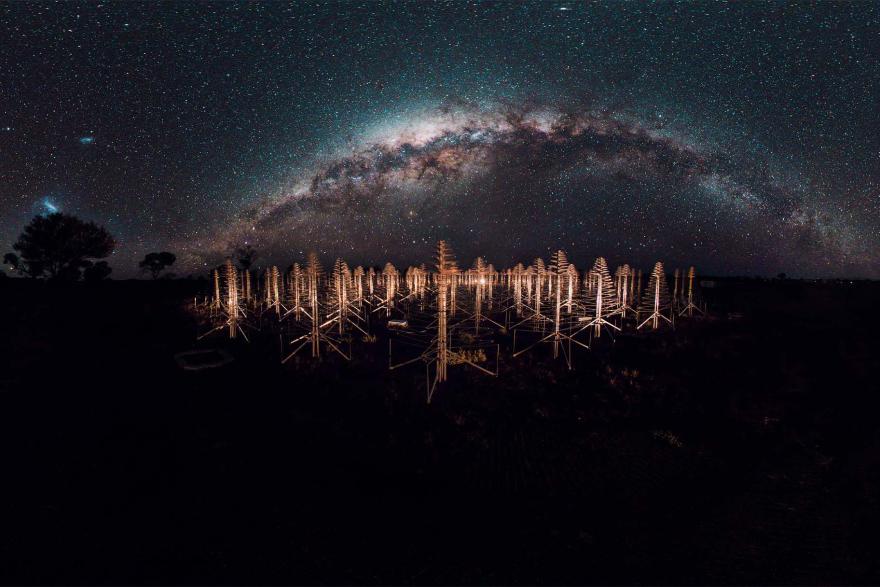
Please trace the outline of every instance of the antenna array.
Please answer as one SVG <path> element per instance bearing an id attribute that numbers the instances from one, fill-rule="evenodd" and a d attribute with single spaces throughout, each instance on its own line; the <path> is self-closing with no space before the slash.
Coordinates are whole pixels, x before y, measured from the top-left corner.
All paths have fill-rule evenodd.
<path id="1" fill-rule="evenodd" d="M 705 315 L 705 305 L 701 307 L 695 268 L 673 272 L 673 293 L 669 293 L 663 264 L 657 261 L 642 290 L 642 271 L 623 263 L 611 275 L 605 257 L 597 257 L 589 270 L 581 275 L 562 249 L 552 253 L 548 264 L 538 257 L 528 267 L 520 263 L 500 271 L 479 256 L 467 270 L 460 270 L 446 241 L 438 242 L 433 267 L 411 266 L 402 272 L 389 262 L 380 269 L 358 266 L 352 270 L 343 259 L 337 259 L 328 273 L 324 271 L 316 254 L 310 252 L 304 264 L 295 261 L 283 275 L 277 266 L 269 266 L 258 280 L 247 270 L 238 271 L 230 259 L 212 272 L 211 295 L 203 304 L 193 304 L 211 327 L 200 338 L 225 330 L 230 338 L 249 340 L 244 330 L 253 315 L 261 318 L 261 324 L 278 332 L 283 363 L 309 348 L 310 357 L 320 359 L 328 350 L 350 361 L 353 340 L 376 341 L 370 321 L 383 324 L 389 347 L 389 368 L 393 370 L 418 362 L 425 364 L 428 402 L 447 379 L 449 366 L 466 365 L 488 375 L 497 376 L 501 349 L 496 337 L 512 335 L 512 353 L 515 358 L 543 344 L 549 344 L 554 358 L 562 357 L 571 369 L 573 348 L 589 348 L 606 332 L 613 336 L 627 328 L 658 330 L 663 324 L 674 325 L 675 318 Z"/>

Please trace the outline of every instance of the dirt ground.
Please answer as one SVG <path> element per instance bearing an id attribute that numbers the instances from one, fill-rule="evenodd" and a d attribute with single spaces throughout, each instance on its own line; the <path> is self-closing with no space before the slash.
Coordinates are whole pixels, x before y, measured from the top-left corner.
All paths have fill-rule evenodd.
<path id="1" fill-rule="evenodd" d="M 113 282 L 64 286 L 10 279 L 0 282 L 0 450 L 5 498 L 0 506 L 0 579 L 3 583 L 130 584 L 346 583 L 603 584 L 877 584 L 880 580 L 874 537 L 880 520 L 880 395 L 877 383 L 880 283 L 808 283 L 793 281 L 717 280 L 717 287 L 705 292 L 712 317 L 654 335 L 623 335 L 576 355 L 571 372 L 544 349 L 512 359 L 509 337 L 498 336 L 502 360 L 498 379 L 456 366 L 430 406 L 425 404 L 423 368 L 388 372 L 387 342 L 355 343 L 350 364 L 335 357 L 279 364 L 277 335 L 256 335 L 250 344 L 213 337 L 196 344 L 198 326 L 186 306 L 202 286 L 196 282 Z M 222 347 L 236 360 L 219 369 L 185 373 L 173 360 L 178 351 Z"/>

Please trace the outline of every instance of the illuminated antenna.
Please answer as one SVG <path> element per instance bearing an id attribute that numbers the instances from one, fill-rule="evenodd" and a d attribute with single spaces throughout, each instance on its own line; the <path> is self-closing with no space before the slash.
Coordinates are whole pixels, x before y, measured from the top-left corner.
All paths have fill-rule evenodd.
<path id="1" fill-rule="evenodd" d="M 542 312 L 542 297 L 544 285 L 546 278 L 546 268 L 544 262 L 541 258 L 537 258 L 533 263 L 534 270 L 533 275 L 534 284 L 532 288 L 534 315 L 537 318 L 546 318 Z"/>
<path id="2" fill-rule="evenodd" d="M 337 314 L 338 319 L 339 335 L 343 333 L 344 324 L 347 317 L 349 304 L 348 295 L 351 279 L 349 269 L 346 263 L 341 259 L 337 259 L 334 265 L 331 287 L 332 287 L 332 299 L 334 310 Z"/>
<path id="3" fill-rule="evenodd" d="M 249 304 L 252 299 L 251 282 L 251 275 L 249 270 L 245 269 L 241 271 L 241 297 L 244 304 Z"/>
<path id="4" fill-rule="evenodd" d="M 429 275 L 424 265 L 418 267 L 414 266 L 410 266 L 406 271 L 404 280 L 407 290 L 407 294 L 399 299 L 401 303 L 405 302 L 410 303 L 415 302 L 419 302 L 424 305 Z"/>
<path id="5" fill-rule="evenodd" d="M 487 304 L 487 309 L 492 312 L 494 303 L 494 288 L 498 275 L 496 270 L 493 264 L 488 264 L 486 268 L 486 283 L 484 284 Z"/>
<path id="6" fill-rule="evenodd" d="M 382 287 L 384 291 L 384 296 L 381 301 L 381 304 L 373 310 L 375 312 L 384 309 L 387 317 L 391 317 L 399 284 L 399 273 L 392 263 L 388 262 L 383 269 L 381 276 L 382 283 Z"/>
<path id="7" fill-rule="evenodd" d="M 484 301 L 487 308 L 491 310 L 493 291 L 492 284 L 495 278 L 494 266 L 487 265 L 482 257 L 477 257 L 472 268 L 466 272 L 466 283 L 473 291 L 473 310 L 472 314 L 475 335 L 479 335 L 481 323 L 489 322 L 500 328 L 504 326 L 489 318 L 484 311 Z"/>
<path id="8" fill-rule="evenodd" d="M 214 297 L 212 306 L 212 310 L 220 310 L 222 306 L 221 290 L 220 281 L 220 270 L 215 268 L 212 272 L 213 276 L 214 290 Z"/>
<path id="9" fill-rule="evenodd" d="M 694 310 L 705 316 L 705 311 L 695 304 L 694 301 L 695 294 L 694 283 L 696 276 L 696 271 L 694 266 L 691 266 L 688 271 L 687 276 L 687 303 L 679 314 L 681 316 L 686 313 L 688 317 L 692 317 Z"/>
<path id="10" fill-rule="evenodd" d="M 293 263 L 288 273 L 288 300 L 291 308 L 284 314 L 283 319 L 292 314 L 297 322 L 301 320 L 303 305 L 303 299 L 305 288 L 305 278 L 302 268 L 299 263 Z"/>
<path id="11" fill-rule="evenodd" d="M 374 268 L 370 267 L 367 274 L 367 278 L 368 292 L 371 299 L 375 295 L 376 279 L 376 273 Z"/>
<path id="12" fill-rule="evenodd" d="M 271 266 L 266 271 L 264 276 L 265 284 L 266 310 L 275 310 L 276 316 L 280 318 L 282 314 L 281 291 L 281 278 L 279 270 L 277 266 Z"/>
<path id="13" fill-rule="evenodd" d="M 543 259 L 537 257 L 533 264 L 534 269 L 533 274 L 534 283 L 532 288 L 533 292 L 533 299 L 534 317 L 537 319 L 549 320 L 542 312 L 542 298 L 545 282 L 549 285 L 550 281 L 547 277 L 547 271 Z"/>
<path id="14" fill-rule="evenodd" d="M 315 253 L 309 253 L 303 273 L 303 299 L 304 303 L 301 312 L 305 319 L 306 328 L 304 332 L 290 341 L 289 346 L 294 349 L 280 361 L 284 364 L 308 345 L 311 349 L 311 357 L 316 358 L 321 357 L 321 344 L 323 343 L 344 358 L 350 361 L 350 354 L 345 353 L 341 348 L 341 341 L 332 337 L 329 332 L 340 320 L 339 316 L 341 308 L 335 306 L 332 293 L 333 288 L 331 282 L 330 294 L 330 304 L 333 309 L 325 314 L 324 305 L 321 301 L 322 295 L 322 287 L 325 283 L 323 276 L 323 270 Z M 332 283 L 337 277 L 331 276 Z M 297 323 L 288 324 L 297 327 Z"/>
<path id="15" fill-rule="evenodd" d="M 616 269 L 615 273 L 618 303 L 619 303 L 619 312 L 622 318 L 626 318 L 628 312 L 632 313 L 634 311 L 631 302 L 631 294 L 633 278 L 633 272 L 627 263 Z"/>
<path id="16" fill-rule="evenodd" d="M 561 338 L 560 325 L 561 327 L 562 301 L 562 292 L 563 288 L 567 282 L 568 274 L 568 262 L 564 251 L 558 250 L 551 257 L 549 286 L 551 290 L 555 290 L 554 318 L 553 321 L 554 331 L 552 336 L 553 348 L 553 357 L 558 358 Z"/>
<path id="17" fill-rule="evenodd" d="M 341 337 L 348 327 L 352 327 L 365 336 L 369 336 L 366 330 L 360 325 L 366 321 L 359 307 L 359 303 L 355 298 L 357 289 L 353 285 L 352 273 L 344 260 L 337 258 L 331 277 L 330 305 L 331 309 L 324 324 L 329 327 L 334 321 L 338 328 L 338 333 Z"/>
<path id="18" fill-rule="evenodd" d="M 320 331 L 321 321 L 318 288 L 322 270 L 316 253 L 313 252 L 308 254 L 306 268 L 306 290 L 309 313 L 307 314 L 311 321 L 311 326 L 308 340 L 311 344 L 312 357 L 316 357 L 320 356 Z"/>
<path id="19" fill-rule="evenodd" d="M 222 318 L 222 322 L 214 328 L 199 337 L 201 339 L 213 333 L 223 329 L 228 329 L 229 338 L 234 340 L 239 332 L 247 342 L 247 337 L 241 326 L 242 321 L 247 317 L 246 310 L 241 306 L 239 287 L 239 277 L 236 269 L 231 260 L 227 259 L 223 267 L 215 271 L 214 276 L 216 301 L 219 305 L 219 313 Z"/>
<path id="20" fill-rule="evenodd" d="M 643 274 L 642 269 L 638 269 L 636 277 L 635 290 L 635 295 L 634 302 L 638 303 L 641 299 L 642 289 L 642 276 Z"/>
<path id="21" fill-rule="evenodd" d="M 583 325 L 577 332 L 579 332 L 592 327 L 593 331 L 592 335 L 596 337 L 601 336 L 602 328 L 604 326 L 620 331 L 619 327 L 606 319 L 618 312 L 618 303 L 615 286 L 610 275 L 605 257 L 598 257 L 589 273 L 592 286 L 592 292 L 586 301 L 585 305 L 589 313 Z"/>
<path id="22" fill-rule="evenodd" d="M 387 326 L 401 345 L 420 349 L 418 356 L 393 363 L 392 339 L 389 339 L 389 369 L 393 370 L 418 361 L 424 362 L 426 366 L 427 400 L 429 404 L 438 386 L 447 380 L 448 366 L 453 365 L 469 365 L 486 374 L 497 376 L 500 348 L 498 344 L 491 345 L 495 351 L 496 368 L 495 373 L 477 363 L 488 360 L 486 351 L 490 345 L 477 343 L 474 336 L 464 331 L 463 325 L 471 323 L 468 318 L 453 325 L 451 313 L 454 303 L 452 294 L 458 285 L 459 272 L 450 248 L 445 241 L 439 241 L 436 254 L 436 271 L 433 275 L 433 282 L 436 293 L 436 313 L 433 318 L 429 315 L 419 316 L 415 313 L 404 319 L 389 320 Z M 453 346 L 453 335 L 460 330 L 456 336 L 463 344 Z M 433 366 L 433 377 L 430 371 Z"/>
<path id="23" fill-rule="evenodd" d="M 551 314 L 549 318 L 537 312 L 537 322 L 524 321 L 514 327 L 513 346 L 513 356 L 516 357 L 532 349 L 542 343 L 548 342 L 552 343 L 553 359 L 559 358 L 561 350 L 567 365 L 571 370 L 571 342 L 588 349 L 587 345 L 574 339 L 566 332 L 570 330 L 570 318 L 563 315 L 563 309 L 566 304 L 563 292 L 568 292 L 568 285 L 571 275 L 566 254 L 561 249 L 552 254 L 549 267 L 543 266 L 543 262 L 538 263 L 539 259 L 535 263 L 537 279 L 534 289 L 536 296 L 535 309 L 540 310 L 542 301 L 540 295 L 546 284 L 547 300 L 547 305 Z M 530 324 L 533 328 L 540 324 L 542 335 L 547 325 L 552 326 L 552 331 L 532 344 L 518 351 L 516 349 L 517 337 L 521 326 Z"/>
<path id="24" fill-rule="evenodd" d="M 649 279 L 648 284 L 641 298 L 640 307 L 640 312 L 650 312 L 648 317 L 638 325 L 637 329 L 640 329 L 647 324 L 650 323 L 653 330 L 658 329 L 661 318 L 672 325 L 672 320 L 663 313 L 671 310 L 671 302 L 668 291 L 666 282 L 666 278 L 662 262 L 657 262 L 654 267 Z"/>
<path id="25" fill-rule="evenodd" d="M 516 316 L 522 316 L 523 298 L 523 288 L 526 277 L 525 273 L 525 269 L 521 262 L 517 264 L 512 271 L 511 279 L 513 280 L 513 285 L 514 305 Z"/>
<path id="26" fill-rule="evenodd" d="M 673 273 L 674 279 L 674 283 L 672 299 L 672 305 L 673 309 L 677 309 L 680 304 L 680 281 L 681 273 L 679 268 L 675 268 Z"/>
<path id="27" fill-rule="evenodd" d="M 596 282 L 595 276 L 592 271 L 587 271 L 584 275 L 584 280 L 585 294 L 588 299 L 593 296 L 595 292 Z"/>
<path id="28" fill-rule="evenodd" d="M 355 302 L 359 308 L 362 307 L 364 299 L 364 286 L 365 272 L 363 266 L 357 266 L 354 270 L 352 276 L 354 287 Z"/>
<path id="29" fill-rule="evenodd" d="M 224 280 L 226 287 L 226 303 L 229 313 L 229 334 L 230 338 L 235 338 L 238 328 L 239 300 L 236 270 L 231 260 L 227 260 L 225 270 Z"/>
<path id="30" fill-rule="evenodd" d="M 450 287 L 455 288 L 455 281 L 458 271 L 453 255 L 446 242 L 442 240 L 438 243 L 436 263 L 437 275 L 437 286 L 438 290 L 437 297 L 438 316 L 437 323 L 437 345 L 435 382 L 429 389 L 427 399 L 429 404 L 437 384 L 446 381 L 449 351 L 448 314 L 447 316 L 448 305 L 447 294 Z"/>
<path id="31" fill-rule="evenodd" d="M 566 279 L 565 299 L 566 313 L 571 314 L 573 309 L 575 293 L 577 293 L 578 279 L 578 272 L 574 264 L 568 264 Z"/>

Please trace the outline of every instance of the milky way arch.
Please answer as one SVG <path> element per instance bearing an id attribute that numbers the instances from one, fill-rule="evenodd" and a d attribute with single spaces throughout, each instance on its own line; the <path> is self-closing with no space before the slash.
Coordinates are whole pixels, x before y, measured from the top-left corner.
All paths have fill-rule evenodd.
<path id="1" fill-rule="evenodd" d="M 286 264 L 306 250 L 316 250 L 327 257 L 342 256 L 357 262 L 378 262 L 390 258 L 401 264 L 428 260 L 433 243 L 442 237 L 451 240 L 465 260 L 480 253 L 500 265 L 562 247 L 583 264 L 600 253 L 615 260 L 647 264 L 658 258 L 675 263 L 696 263 L 716 272 L 751 273 L 756 268 L 820 273 L 847 261 L 843 227 L 838 226 L 813 205 L 808 189 L 774 176 L 763 162 L 736 159 L 722 150 L 696 145 L 693 141 L 608 112 L 506 104 L 482 109 L 457 105 L 428 111 L 396 126 L 378 127 L 363 138 L 358 148 L 321 163 L 275 195 L 250 206 L 215 235 L 213 249 L 203 252 L 212 260 L 245 240 L 261 250 L 263 259 Z"/>

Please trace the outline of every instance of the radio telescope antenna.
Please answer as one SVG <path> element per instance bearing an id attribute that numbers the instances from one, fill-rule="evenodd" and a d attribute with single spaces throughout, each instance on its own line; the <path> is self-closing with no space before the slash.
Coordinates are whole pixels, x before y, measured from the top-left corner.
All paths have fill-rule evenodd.
<path id="1" fill-rule="evenodd" d="M 321 323 L 318 286 L 322 270 L 316 253 L 310 253 L 307 258 L 306 273 L 306 288 L 309 311 L 308 315 L 311 320 L 311 327 L 308 341 L 311 343 L 312 356 L 316 357 L 320 356 L 320 327 Z"/>
<path id="2" fill-rule="evenodd" d="M 338 334 L 342 337 L 348 325 L 359 331 L 365 336 L 369 336 L 368 332 L 360 324 L 366 322 L 360 311 L 358 304 L 353 298 L 352 274 L 346 262 L 341 259 L 336 259 L 331 277 L 330 304 L 331 308 L 323 327 L 330 327 L 335 322 L 338 327 Z"/>
<path id="3" fill-rule="evenodd" d="M 222 308 L 221 297 L 220 274 L 219 268 L 212 271 L 214 287 L 214 296 L 212 306 L 212 311 L 218 311 Z"/>
<path id="4" fill-rule="evenodd" d="M 549 297 L 552 281 L 549 277 L 547 267 L 541 258 L 536 258 L 523 275 L 527 302 L 523 304 L 523 308 L 525 316 L 521 321 L 510 328 L 515 329 L 528 324 L 534 332 L 540 327 L 541 333 L 545 332 L 545 326 L 553 320 L 544 314 L 545 295 Z"/>
<path id="5" fill-rule="evenodd" d="M 586 289 L 586 294 L 587 298 L 592 297 L 595 292 L 596 283 L 595 276 L 591 270 L 585 273 L 584 278 L 584 285 Z"/>
<path id="6" fill-rule="evenodd" d="M 494 286 L 498 278 L 498 274 L 493 264 L 489 263 L 486 268 L 487 274 L 485 287 L 486 289 L 487 309 L 492 312 L 495 300 L 494 293 Z"/>
<path id="7" fill-rule="evenodd" d="M 517 317 L 522 316 L 523 302 L 523 283 L 525 279 L 525 269 L 521 263 L 517 263 L 508 273 L 509 286 L 512 290 L 513 294 L 513 306 Z"/>
<path id="8" fill-rule="evenodd" d="M 436 372 L 435 381 L 428 391 L 427 402 L 430 403 L 436 384 L 445 382 L 447 378 L 447 372 L 449 352 L 449 341 L 447 307 L 447 293 L 450 287 L 455 287 L 455 281 L 458 271 L 453 255 L 445 241 L 441 240 L 438 244 L 436 262 L 438 295 L 437 343 Z"/>
<path id="9" fill-rule="evenodd" d="M 299 263 L 293 263 L 288 273 L 288 299 L 291 306 L 282 317 L 282 319 L 286 318 L 292 314 L 297 322 L 300 321 L 303 308 L 304 285 L 305 281 L 303 270 Z"/>
<path id="10" fill-rule="evenodd" d="M 615 273 L 617 284 L 617 292 L 619 307 L 619 312 L 622 318 L 626 318 L 627 311 L 633 312 L 633 309 L 630 303 L 631 299 L 632 270 L 627 263 L 622 266 L 618 267 Z"/>
<path id="11" fill-rule="evenodd" d="M 620 327 L 608 321 L 607 318 L 617 313 L 619 309 L 615 286 L 610 275 L 605 257 L 598 257 L 589 273 L 593 286 L 593 292 L 588 299 L 585 304 L 590 314 L 585 319 L 586 323 L 576 332 L 572 336 L 582 331 L 592 327 L 593 331 L 593 336 L 597 337 L 601 336 L 602 328 L 604 326 L 620 331 Z"/>
<path id="12" fill-rule="evenodd" d="M 706 312 L 694 303 L 694 282 L 696 275 L 696 271 L 694 266 L 690 266 L 687 275 L 687 304 L 678 315 L 682 316 L 686 313 L 688 317 L 692 317 L 694 309 L 695 310 L 704 316 Z"/>
<path id="13" fill-rule="evenodd" d="M 680 303 L 680 284 L 681 272 L 679 268 L 675 268 L 673 275 L 674 277 L 674 283 L 672 301 L 672 305 L 673 309 L 677 309 Z"/>
<path id="14" fill-rule="evenodd" d="M 534 263 L 535 270 L 534 275 L 535 282 L 534 291 L 534 312 L 536 317 L 546 318 L 542 313 L 542 297 L 544 284 L 547 279 L 547 274 L 546 267 L 542 258 L 537 258 Z"/>
<path id="15" fill-rule="evenodd" d="M 663 264 L 658 261 L 655 265 L 649 279 L 648 284 L 640 303 L 640 311 L 646 312 L 650 312 L 649 316 L 637 326 L 638 330 L 650 322 L 652 329 L 654 330 L 658 329 L 661 318 L 672 325 L 672 320 L 663 313 L 671 310 L 671 303 L 668 292 Z"/>
<path id="16" fill-rule="evenodd" d="M 240 303 L 239 277 L 236 269 L 231 260 L 227 259 L 223 267 L 215 271 L 215 295 L 218 301 L 220 313 L 223 319 L 222 323 L 197 338 L 200 340 L 217 331 L 228 328 L 229 339 L 235 339 L 239 332 L 247 342 L 249 341 L 240 323 L 247 317 L 246 312 Z"/>
<path id="17" fill-rule="evenodd" d="M 476 363 L 487 360 L 486 344 L 473 344 L 474 337 L 469 335 L 461 337 L 465 344 L 452 346 L 453 335 L 464 322 L 452 323 L 451 311 L 453 303 L 452 293 L 458 285 L 459 272 L 451 250 L 445 241 L 440 241 L 437 246 L 435 271 L 433 278 L 436 294 L 436 314 L 432 320 L 429 315 L 424 317 L 424 321 L 418 316 L 412 315 L 404 320 L 388 320 L 389 329 L 396 334 L 401 342 L 410 347 L 418 347 L 422 349 L 417 356 L 398 363 L 393 363 L 392 350 L 392 340 L 389 340 L 389 369 L 394 370 L 421 360 L 426 366 L 427 401 L 429 404 L 439 385 L 446 381 L 449 366 L 467 364 L 486 374 L 497 376 L 498 362 L 500 350 L 498 345 L 494 345 L 496 356 L 496 372 L 491 371 Z M 431 372 L 433 366 L 433 378 Z"/>
<path id="18" fill-rule="evenodd" d="M 266 309 L 275 311 L 277 317 L 280 319 L 282 315 L 281 290 L 280 285 L 281 279 L 279 270 L 277 266 L 271 266 L 265 271 L 265 277 Z"/>
<path id="19" fill-rule="evenodd" d="M 376 279 L 376 273 L 374 268 L 370 267 L 367 274 L 367 282 L 368 292 L 371 299 L 375 295 Z"/>
<path id="20" fill-rule="evenodd" d="M 311 349 L 311 357 L 316 358 L 321 357 L 321 342 L 326 345 L 345 359 L 350 361 L 350 355 L 341 350 L 341 341 L 331 337 L 328 331 L 337 324 L 338 315 L 324 317 L 324 305 L 321 301 L 323 287 L 325 283 L 323 276 L 323 270 L 316 254 L 313 252 L 308 255 L 304 271 L 304 306 L 301 310 L 302 315 L 306 317 L 307 331 L 290 341 L 289 346 L 294 349 L 280 361 L 284 364 L 308 345 Z"/>
<path id="21" fill-rule="evenodd" d="M 635 307 L 636 323 L 640 321 L 640 316 L 642 309 L 641 298 L 642 300 L 642 269 L 637 270 L 633 269 L 633 287 L 631 291 L 631 296 L 630 296 Z"/>
<path id="22" fill-rule="evenodd" d="M 241 296 L 245 305 L 249 305 L 252 299 L 251 280 L 251 275 L 249 270 L 243 269 L 241 272 Z"/>
<path id="23" fill-rule="evenodd" d="M 642 276 L 643 274 L 642 269 L 638 269 L 637 274 L 637 278 L 635 286 L 635 291 L 636 299 L 633 301 L 639 302 L 641 301 L 642 289 Z"/>
<path id="24" fill-rule="evenodd" d="M 350 285 L 350 278 L 349 269 L 346 263 L 341 259 L 337 259 L 334 265 L 332 277 L 332 298 L 338 320 L 339 334 L 343 334 L 344 323 L 347 318 L 349 302 L 348 299 L 348 293 Z"/>
<path id="25" fill-rule="evenodd" d="M 549 285 L 555 290 L 554 318 L 553 322 L 554 330 L 552 337 L 553 347 L 553 357 L 558 359 L 561 336 L 560 330 L 562 307 L 562 290 L 567 281 L 568 275 L 568 263 L 566 255 L 562 250 L 558 250 L 551 258 Z"/>
<path id="26" fill-rule="evenodd" d="M 405 273 L 405 282 L 409 293 L 399 301 L 403 301 L 411 297 L 413 297 L 419 300 L 424 300 L 427 283 L 428 274 L 423 264 L 422 267 L 410 266 Z"/>
<path id="27" fill-rule="evenodd" d="M 482 257 L 476 257 L 473 268 L 467 271 L 465 277 L 467 286 L 473 290 L 473 311 L 471 315 L 474 321 L 474 334 L 479 337 L 480 326 L 482 322 L 489 322 L 503 329 L 503 326 L 486 315 L 483 310 L 484 301 L 488 301 L 487 306 L 490 310 L 492 306 L 492 296 L 493 290 L 491 285 L 494 278 L 494 269 L 491 265 L 487 265 Z"/>
<path id="28" fill-rule="evenodd" d="M 449 296 L 449 318 L 455 317 L 458 306 L 457 299 L 457 293 L 460 282 L 461 276 L 457 267 L 453 268 L 455 269 L 450 270 L 448 278 Z"/>
<path id="29" fill-rule="evenodd" d="M 386 317 L 390 317 L 393 310 L 399 283 L 399 273 L 392 263 L 388 262 L 385 266 L 381 275 L 384 292 L 384 298 L 382 298 L 381 304 L 373 310 L 375 312 L 385 308 L 386 313 Z"/>
<path id="30" fill-rule="evenodd" d="M 237 277 L 236 270 L 231 260 L 227 259 L 225 270 L 226 298 L 226 304 L 228 311 L 229 338 L 235 338 L 236 333 L 239 329 L 238 322 L 240 308 L 237 284 Z"/>
<path id="31" fill-rule="evenodd" d="M 514 326 L 513 356 L 516 357 L 532 349 L 541 343 L 548 342 L 552 343 L 554 359 L 558 358 L 561 350 L 567 366 L 571 369 L 571 342 L 588 349 L 589 347 L 581 342 L 574 339 L 565 331 L 569 330 L 568 325 L 563 329 L 563 308 L 565 304 L 563 292 L 567 291 L 567 285 L 570 278 L 568 259 L 564 251 L 559 250 L 552 254 L 549 267 L 544 269 L 543 273 L 547 284 L 548 304 L 552 312 L 552 318 L 543 317 L 542 326 L 552 325 L 553 330 L 547 335 L 530 345 L 516 352 L 516 345 L 518 329 Z M 535 290 L 539 296 L 544 284 L 539 283 Z M 536 303 L 537 308 L 540 303 L 540 298 Z"/>
<path id="32" fill-rule="evenodd" d="M 364 300 L 364 282 L 365 272 L 363 266 L 357 266 L 352 273 L 352 278 L 354 286 L 355 304 L 356 302 L 358 308 L 361 308 Z"/>
<path id="33" fill-rule="evenodd" d="M 638 304 L 638 290 L 636 289 L 636 285 L 637 273 L 635 268 L 631 268 L 630 273 L 629 286 L 630 284 L 629 298 L 630 302 L 633 307 L 637 308 Z"/>
<path id="34" fill-rule="evenodd" d="M 574 264 L 570 263 L 567 268 L 566 280 L 565 304 L 567 313 L 571 314 L 574 302 L 574 297 L 577 291 L 578 279 L 578 272 Z"/>

